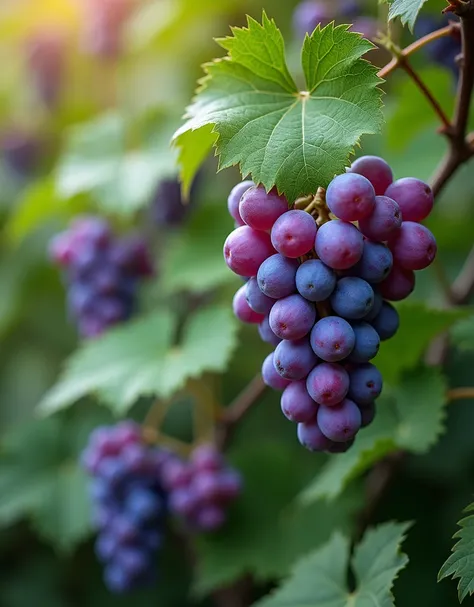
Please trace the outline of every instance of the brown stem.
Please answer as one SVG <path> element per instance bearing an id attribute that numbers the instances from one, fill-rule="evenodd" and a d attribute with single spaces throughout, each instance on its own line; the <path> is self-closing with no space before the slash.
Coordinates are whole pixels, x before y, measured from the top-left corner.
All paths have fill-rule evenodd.
<path id="1" fill-rule="evenodd" d="M 378 74 L 380 78 L 385 78 L 401 65 L 400 59 L 405 59 L 433 41 L 437 40 L 437 39 L 451 35 L 455 30 L 459 29 L 459 24 L 453 23 L 447 26 L 430 33 L 424 36 L 402 50 L 398 56 L 393 58 L 389 63 L 380 70 Z"/>
<path id="2" fill-rule="evenodd" d="M 459 400 L 470 399 L 474 399 L 474 387 L 462 387 L 450 389 L 447 393 L 447 398 L 448 402 L 451 402 Z"/>

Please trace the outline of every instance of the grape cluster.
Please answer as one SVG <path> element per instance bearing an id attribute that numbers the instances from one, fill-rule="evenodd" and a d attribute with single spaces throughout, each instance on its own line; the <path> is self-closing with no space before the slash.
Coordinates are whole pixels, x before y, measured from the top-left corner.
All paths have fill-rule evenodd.
<path id="1" fill-rule="evenodd" d="M 262 372 L 265 383 L 276 390 L 283 390 L 281 405 L 284 416 L 298 424 L 298 438 L 303 445 L 314 451 L 342 452 L 350 447 L 359 429 L 369 424 L 375 416 L 375 401 L 382 391 L 382 375 L 370 361 L 376 356 L 381 341 L 391 338 L 399 327 L 398 311 L 388 302 L 403 300 L 413 291 L 416 271 L 425 268 L 433 261 L 437 249 L 434 237 L 420 222 L 427 217 L 433 207 L 433 195 L 428 185 L 416 178 L 405 178 L 394 182 L 390 166 L 381 157 L 365 156 L 355 161 L 346 173 L 335 177 L 325 192 L 325 202 L 320 200 L 317 221 L 305 210 L 289 209 L 285 197 L 246 181 L 233 188 L 228 200 L 228 208 L 238 227 L 228 236 L 224 246 L 224 257 L 229 268 L 239 275 L 250 279 L 236 293 L 233 304 L 235 314 L 242 322 L 259 324 L 259 332 L 263 340 L 276 347 L 263 363 Z"/>
<path id="2" fill-rule="evenodd" d="M 356 0 L 334 0 L 330 1 L 324 0 L 304 0 L 297 5 L 293 14 L 293 27 L 296 34 L 299 38 L 303 38 L 307 34 L 311 34 L 318 25 L 324 27 L 332 21 L 336 20 L 344 22 L 349 21 L 353 24 L 351 29 L 356 32 L 360 33 L 368 38 L 373 38 L 377 32 L 377 20 L 370 16 L 365 16 L 361 14 L 361 8 L 360 3 Z"/>
<path id="3" fill-rule="evenodd" d="M 213 445 L 203 444 L 194 449 L 188 462 L 173 455 L 163 462 L 161 473 L 164 487 L 168 491 L 170 511 L 180 518 L 192 529 L 207 532 L 216 530 L 222 526 L 226 519 L 226 507 L 240 495 L 242 482 L 239 473 L 227 466 L 221 454 Z"/>
<path id="4" fill-rule="evenodd" d="M 107 328 L 130 318 L 134 310 L 139 279 L 151 276 L 153 271 L 146 245 L 140 237 L 134 235 L 120 239 L 114 238 L 109 225 L 105 220 L 95 217 L 82 217 L 75 220 L 68 230 L 56 236 L 51 242 L 50 251 L 52 259 L 66 271 L 69 314 L 77 321 L 80 335 L 84 337 L 94 337 L 103 333 Z"/>
<path id="5" fill-rule="evenodd" d="M 149 449 L 142 443 L 140 427 L 132 422 L 126 421 L 115 426 L 98 428 L 92 434 L 82 457 L 83 465 L 92 478 L 90 485 L 90 492 L 93 504 L 93 520 L 99 531 L 96 543 L 96 556 L 105 565 L 104 574 L 105 583 L 110 590 L 117 593 L 127 592 L 152 582 L 155 575 L 155 557 L 162 544 L 162 528 L 166 511 L 165 494 L 159 482 L 159 472 L 163 454 L 157 449 Z"/>

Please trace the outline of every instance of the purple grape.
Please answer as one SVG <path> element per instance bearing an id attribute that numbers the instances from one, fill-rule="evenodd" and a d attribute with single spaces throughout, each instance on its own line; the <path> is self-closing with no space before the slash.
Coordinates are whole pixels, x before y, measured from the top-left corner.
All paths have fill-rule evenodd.
<path id="1" fill-rule="evenodd" d="M 386 278 L 390 272 L 393 264 L 393 256 L 389 248 L 381 243 L 373 242 L 365 239 L 363 253 L 359 262 L 354 266 L 353 270 L 354 274 L 372 284 L 380 282 Z"/>
<path id="2" fill-rule="evenodd" d="M 259 324 L 258 331 L 260 336 L 263 341 L 272 345 L 277 346 L 282 340 L 277 336 L 273 332 L 270 326 L 269 321 L 269 317 L 265 316 L 264 320 Z"/>
<path id="3" fill-rule="evenodd" d="M 298 258 L 308 253 L 313 248 L 317 230 L 316 224 L 312 216 L 304 211 L 300 210 L 290 210 L 279 217 L 274 224 L 271 233 L 271 240 L 274 247 L 280 254 L 290 258 Z"/>
<path id="4" fill-rule="evenodd" d="M 381 394 L 383 383 L 382 376 L 378 369 L 371 363 L 359 365 L 349 371 L 350 382 L 349 397 L 360 405 L 367 405 L 373 401 Z"/>
<path id="5" fill-rule="evenodd" d="M 244 225 L 245 223 L 242 218 L 239 211 L 239 204 L 242 197 L 248 189 L 255 185 L 253 181 L 248 180 L 238 184 L 232 189 L 230 193 L 227 201 L 229 213 L 234 220 L 240 226 Z"/>
<path id="6" fill-rule="evenodd" d="M 371 215 L 360 220 L 359 225 L 360 232 L 370 239 L 377 242 L 385 241 L 394 236 L 402 224 L 402 214 L 399 205 L 393 200 L 386 196 L 377 196 L 375 209 Z"/>
<path id="7" fill-rule="evenodd" d="M 395 264 L 394 265 L 390 273 L 386 279 L 379 284 L 380 294 L 386 299 L 393 301 L 399 301 L 405 299 L 413 292 L 415 285 L 415 273 L 411 270 L 407 270 Z"/>
<path id="8" fill-rule="evenodd" d="M 254 229 L 258 230 L 267 231 L 271 230 L 276 220 L 282 215 L 288 211 L 288 202 L 284 196 L 279 196 L 275 190 L 271 190 L 268 194 L 263 186 L 256 186 L 246 190 L 240 201 L 239 208 L 239 212 L 242 219 L 245 223 Z"/>
<path id="9" fill-rule="evenodd" d="M 358 405 L 361 413 L 361 428 L 364 428 L 370 425 L 373 421 L 375 417 L 376 413 L 376 407 L 375 402 L 373 402 L 363 405 Z"/>
<path id="10" fill-rule="evenodd" d="M 200 471 L 204 470 L 209 471 L 219 471 L 224 465 L 224 460 L 222 455 L 214 445 L 206 444 L 201 444 L 194 449 L 191 455 L 190 461 L 194 469 Z"/>
<path id="11" fill-rule="evenodd" d="M 246 296 L 247 302 L 252 310 L 260 314 L 268 314 L 275 301 L 264 294 L 260 289 L 256 277 L 252 277 L 246 284 Z"/>
<path id="12" fill-rule="evenodd" d="M 233 310 L 236 317 L 242 322 L 252 324 L 260 324 L 265 318 L 263 314 L 259 314 L 252 309 L 249 305 L 246 298 L 246 285 L 242 285 L 236 293 L 233 300 Z"/>
<path id="13" fill-rule="evenodd" d="M 348 359 L 349 361 L 357 363 L 364 363 L 368 362 L 376 356 L 379 350 L 380 344 L 380 338 L 376 330 L 371 325 L 366 322 L 356 322 L 351 324 L 355 334 L 355 345 Z"/>
<path id="14" fill-rule="evenodd" d="M 105 533 L 101 533 L 98 537 L 95 546 L 95 553 L 99 561 L 103 563 L 106 563 L 112 559 L 117 550 L 118 546 L 117 538 L 111 534 Z"/>
<path id="15" fill-rule="evenodd" d="M 375 207 L 375 191 L 370 181 L 361 175 L 354 173 L 346 173 L 337 176 L 332 180 L 327 189 L 326 194 L 326 202 L 331 212 L 340 219 L 348 222 L 357 221 L 370 215 L 373 211 Z"/>
<path id="16" fill-rule="evenodd" d="M 284 391 L 281 398 L 281 408 L 283 413 L 288 420 L 298 423 L 307 422 L 315 418 L 317 412 L 318 406 L 310 396 L 307 391 L 305 381 L 294 381 Z"/>
<path id="17" fill-rule="evenodd" d="M 324 1 L 312 0 L 304 0 L 298 4 L 293 15 L 293 27 L 298 37 L 303 38 L 307 33 L 311 34 L 316 27 L 320 24 L 323 26 L 328 24 L 333 18 L 333 13 L 328 9 L 328 5 Z"/>
<path id="18" fill-rule="evenodd" d="M 299 267 L 297 261 L 286 257 L 280 254 L 275 254 L 264 261 L 259 268 L 257 276 L 258 285 L 262 293 L 270 298 L 279 299 L 295 293 L 296 289 L 296 273 Z"/>
<path id="19" fill-rule="evenodd" d="M 317 363 L 317 358 L 312 349 L 308 337 L 294 341 L 283 340 L 276 348 L 273 360 L 275 368 L 282 377 L 289 380 L 301 380 L 307 377 L 311 370 Z"/>
<path id="20" fill-rule="evenodd" d="M 316 418 L 306 422 L 298 424 L 297 433 L 298 439 L 301 445 L 310 451 L 319 452 L 329 451 L 333 443 L 321 432 Z"/>
<path id="21" fill-rule="evenodd" d="M 281 391 L 285 389 L 292 382 L 283 378 L 277 371 L 275 367 L 273 359 L 275 354 L 273 352 L 265 358 L 262 367 L 262 377 L 265 384 L 273 389 L 277 391 Z"/>
<path id="22" fill-rule="evenodd" d="M 329 316 L 318 321 L 315 325 L 311 333 L 311 346 L 318 357 L 327 362 L 337 362 L 347 357 L 353 350 L 355 343 L 355 334 L 350 324 L 345 320 L 336 316 Z"/>
<path id="23" fill-rule="evenodd" d="M 335 272 L 320 260 L 308 260 L 299 266 L 296 275 L 296 286 L 299 293 L 306 299 L 313 302 L 320 302 L 329 298 L 333 291 L 336 285 L 337 279 Z"/>
<path id="24" fill-rule="evenodd" d="M 262 263 L 275 252 L 271 243 L 270 236 L 266 233 L 254 230 L 247 226 L 242 226 L 233 231 L 228 237 L 224 245 L 224 258 L 229 268 L 238 275 L 251 277 L 256 276 L 259 268 Z"/>
<path id="25" fill-rule="evenodd" d="M 369 313 L 364 316 L 362 320 L 370 322 L 376 317 L 382 308 L 383 300 L 382 296 L 377 288 L 373 285 L 374 297 L 374 303 L 372 308 Z"/>
<path id="26" fill-rule="evenodd" d="M 323 434 L 332 441 L 345 443 L 355 437 L 361 426 L 361 414 L 359 409 L 355 402 L 346 398 L 338 404 L 330 407 L 324 406 L 319 407 L 317 415 L 317 422 Z"/>
<path id="27" fill-rule="evenodd" d="M 382 341 L 392 338 L 398 330 L 400 322 L 399 316 L 397 310 L 392 305 L 387 302 L 383 302 L 381 309 L 377 316 L 370 322 L 380 337 Z"/>
<path id="28" fill-rule="evenodd" d="M 316 252 L 321 261 L 331 268 L 338 270 L 344 270 L 352 267 L 359 261 L 362 255 L 364 243 L 362 235 L 356 227 L 350 223 L 339 220 L 332 220 L 322 225 L 319 229 L 316 237 L 315 246 Z"/>
<path id="29" fill-rule="evenodd" d="M 404 178 L 396 181 L 387 189 L 386 196 L 388 196 L 397 202 L 400 208 L 404 221 L 419 222 L 426 218 L 431 213 L 434 202 L 434 197 L 431 188 L 424 182 L 418 179 L 412 178 Z"/>
<path id="30" fill-rule="evenodd" d="M 360 174 L 369 180 L 374 188 L 376 196 L 384 195 L 388 187 L 392 184 L 393 178 L 393 174 L 391 169 L 387 162 L 381 158 L 376 156 L 363 156 L 354 161 L 351 166 L 350 171 L 352 173 Z"/>
<path id="31" fill-rule="evenodd" d="M 282 339 L 293 340 L 299 340 L 310 332 L 316 320 L 316 310 L 313 304 L 309 302 L 299 295 L 294 294 L 279 300 L 275 303 L 270 312 L 269 318 L 270 326 L 274 333 Z"/>
<path id="32" fill-rule="evenodd" d="M 427 268 L 434 261 L 437 251 L 437 246 L 435 238 L 428 228 L 415 222 L 408 221 L 404 221 L 400 229 L 393 238 L 390 239 L 389 246 L 393 254 L 395 262 L 401 267 L 407 270 L 421 270 Z"/>
<path id="33" fill-rule="evenodd" d="M 338 281 L 335 289 L 330 299 L 332 308 L 336 314 L 344 318 L 351 319 L 360 319 L 370 312 L 374 303 L 374 293 L 372 287 L 365 280 L 355 277 L 343 277 Z"/>
<path id="34" fill-rule="evenodd" d="M 309 375 L 306 382 L 308 392 L 314 401 L 320 405 L 333 406 L 339 403 L 346 397 L 349 387 L 349 376 L 347 372 L 341 365 L 332 363 L 322 363 L 314 368 Z"/>

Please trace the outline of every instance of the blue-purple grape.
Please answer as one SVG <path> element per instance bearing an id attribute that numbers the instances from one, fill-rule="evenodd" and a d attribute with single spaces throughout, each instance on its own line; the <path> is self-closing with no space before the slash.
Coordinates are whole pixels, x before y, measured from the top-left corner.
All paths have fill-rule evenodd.
<path id="1" fill-rule="evenodd" d="M 353 224 L 339 220 L 332 220 L 322 225 L 318 230 L 315 241 L 315 247 L 318 257 L 328 266 L 336 270 L 345 270 L 350 268 L 356 264 L 361 258 L 363 251 L 363 238 L 361 233 Z"/>
<path id="2" fill-rule="evenodd" d="M 313 302 L 320 302 L 328 299 L 334 290 L 337 281 L 337 277 L 334 271 L 319 260 L 308 260 L 299 266 L 296 275 L 296 286 L 299 293 L 306 299 Z"/>
<path id="3" fill-rule="evenodd" d="M 354 274 L 372 284 L 382 282 L 388 275 L 393 265 L 393 255 L 388 247 L 381 243 L 365 240 L 362 256 L 358 263 L 352 269 Z"/>
<path id="4" fill-rule="evenodd" d="M 329 450 L 333 446 L 333 442 L 324 435 L 319 427 L 317 417 L 309 421 L 298 424 L 297 433 L 298 439 L 301 445 L 307 449 L 314 452 L 324 452 Z"/>
<path id="5" fill-rule="evenodd" d="M 317 422 L 322 433 L 332 441 L 345 443 L 355 437 L 361 426 L 362 421 L 360 411 L 356 403 L 347 398 L 338 404 L 330 407 L 324 406 L 319 407 L 317 415 Z"/>
<path id="6" fill-rule="evenodd" d="M 366 405 L 374 401 L 382 393 L 383 381 L 382 376 L 379 370 L 371 363 L 364 363 L 366 364 L 357 365 L 352 369 L 349 370 L 350 385 L 348 394 L 350 398 L 360 405 Z"/>
<path id="7" fill-rule="evenodd" d="M 345 320 L 336 316 L 330 316 L 322 319 L 317 322 L 312 330 L 310 340 L 312 348 L 318 357 L 327 362 L 337 362 L 349 356 L 353 349 L 355 344 L 355 334 L 350 324 Z"/>
<path id="8" fill-rule="evenodd" d="M 236 223 L 240 226 L 244 225 L 245 223 L 240 215 L 239 208 L 240 201 L 245 192 L 250 188 L 255 185 L 253 181 L 249 180 L 242 182 L 238 184 L 232 189 L 227 201 L 229 213 Z"/>
<path id="9" fill-rule="evenodd" d="M 252 310 L 260 314 L 268 314 L 275 301 L 264 294 L 259 287 L 256 277 L 252 277 L 246 284 L 246 296 L 247 302 Z"/>
<path id="10" fill-rule="evenodd" d="M 338 280 L 336 287 L 330 298 L 331 305 L 334 312 L 341 317 L 348 319 L 360 319 L 370 312 L 374 303 L 374 293 L 372 287 L 363 279 L 355 277 L 344 277 Z"/>
<path id="11" fill-rule="evenodd" d="M 288 420 L 298 423 L 307 422 L 316 417 L 318 406 L 310 396 L 307 391 L 305 381 L 293 381 L 284 391 L 281 398 L 281 408 L 283 413 Z"/>
<path id="12" fill-rule="evenodd" d="M 356 173 L 346 173 L 337 176 L 332 180 L 327 189 L 326 194 L 326 203 L 333 214 L 340 219 L 348 222 L 357 221 L 371 214 L 375 207 L 375 191 L 370 181 L 363 176 Z"/>
<path id="13" fill-rule="evenodd" d="M 308 337 L 294 341 L 283 340 L 276 348 L 273 359 L 276 371 L 284 378 L 290 380 L 301 380 L 307 377 L 311 370 L 317 364 L 317 357 L 312 349 Z"/>
<path id="14" fill-rule="evenodd" d="M 269 257 L 261 264 L 257 274 L 258 285 L 262 293 L 270 298 L 277 299 L 283 298 L 296 292 L 296 275 L 298 268 L 298 261 L 287 258 L 280 254 L 276 254 Z"/>
<path id="15" fill-rule="evenodd" d="M 348 359 L 349 361 L 359 363 L 364 363 L 368 362 L 376 356 L 379 350 L 380 344 L 380 336 L 370 323 L 360 321 L 351 324 L 355 334 L 355 345 Z"/>
<path id="16" fill-rule="evenodd" d="M 273 389 L 277 391 L 281 391 L 285 389 L 291 382 L 291 381 L 283 378 L 277 371 L 274 364 L 274 354 L 272 351 L 265 359 L 262 366 L 262 377 L 265 384 Z"/>
<path id="17" fill-rule="evenodd" d="M 309 302 L 299 295 L 294 294 L 279 300 L 275 303 L 270 312 L 269 318 L 270 326 L 275 334 L 282 339 L 291 340 L 297 340 L 302 338 L 310 332 L 316 320 L 316 310 L 313 304 Z"/>
<path id="18" fill-rule="evenodd" d="M 373 241 L 380 242 L 386 241 L 395 235 L 402 225 L 402 214 L 399 205 L 393 200 L 386 196 L 377 196 L 375 208 L 371 215 L 364 218 L 359 221 L 359 229 L 362 234 Z"/>
<path id="19" fill-rule="evenodd" d="M 396 309 L 388 302 L 383 302 L 380 310 L 378 314 L 371 322 L 372 325 L 378 334 L 381 341 L 387 340 L 393 337 L 397 333 L 400 322 L 399 315 Z"/>
<path id="20" fill-rule="evenodd" d="M 282 340 L 277 336 L 273 332 L 270 326 L 269 321 L 269 317 L 265 315 L 265 317 L 260 323 L 258 327 L 258 331 L 260 336 L 263 341 L 272 345 L 277 346 Z"/>

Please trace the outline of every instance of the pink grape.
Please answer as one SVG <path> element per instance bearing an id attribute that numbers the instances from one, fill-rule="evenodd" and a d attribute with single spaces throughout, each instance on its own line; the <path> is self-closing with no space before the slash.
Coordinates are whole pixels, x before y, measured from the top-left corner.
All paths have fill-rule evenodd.
<path id="1" fill-rule="evenodd" d="M 239 204 L 242 197 L 246 191 L 254 185 L 253 181 L 248 180 L 240 183 L 235 186 L 231 191 L 227 201 L 229 213 L 231 216 L 239 226 L 243 226 L 245 223 L 242 218 L 239 211 Z"/>
<path id="2" fill-rule="evenodd" d="M 239 208 L 239 212 L 242 219 L 249 226 L 257 230 L 267 231 L 271 230 L 276 220 L 282 215 L 288 211 L 288 202 L 284 196 L 279 196 L 275 190 L 271 190 L 268 194 L 263 186 L 257 186 L 249 189 L 245 192 L 240 201 Z"/>
<path id="3" fill-rule="evenodd" d="M 359 221 L 359 229 L 365 236 L 377 242 L 387 241 L 399 229 L 402 223 L 402 214 L 399 205 L 393 200 L 386 196 L 377 196 L 375 209 L 371 215 Z"/>
<path id="4" fill-rule="evenodd" d="M 290 258 L 297 258 L 306 254 L 313 248 L 317 230 L 316 224 L 312 216 L 304 211 L 300 210 L 290 210 L 279 217 L 276 221 L 271 232 L 271 241 L 276 250 L 283 255 Z"/>
<path id="5" fill-rule="evenodd" d="M 243 285 L 236 293 L 233 300 L 233 309 L 234 313 L 238 319 L 245 323 L 254 324 L 259 324 L 264 320 L 265 316 L 256 312 L 249 307 L 246 297 L 246 285 Z"/>
<path id="6" fill-rule="evenodd" d="M 350 222 L 359 220 L 369 215 L 373 212 L 375 205 L 375 191 L 370 181 L 361 175 L 350 173 L 346 173 L 337 176 L 332 180 L 327 189 L 326 194 L 326 202 L 331 212 L 340 219 Z"/>
<path id="7" fill-rule="evenodd" d="M 415 285 L 415 275 L 413 271 L 405 269 L 395 264 L 392 269 L 389 275 L 383 282 L 379 284 L 379 289 L 382 296 L 386 299 L 393 301 L 399 301 L 405 299 L 413 292 Z"/>
<path id="8" fill-rule="evenodd" d="M 338 270 L 344 270 L 352 267 L 359 261 L 362 255 L 364 245 L 362 235 L 356 227 L 350 223 L 340 220 L 332 220 L 322 225 L 319 229 L 316 236 L 315 245 L 316 252 L 321 261 L 331 268 Z"/>
<path id="9" fill-rule="evenodd" d="M 283 378 L 275 369 L 273 357 L 274 357 L 274 353 L 270 353 L 265 359 L 262 366 L 262 377 L 265 384 L 275 390 L 280 391 L 284 390 L 288 386 L 290 385 L 291 381 Z"/>
<path id="10" fill-rule="evenodd" d="M 341 365 L 332 363 L 322 363 L 314 368 L 309 375 L 306 381 L 307 390 L 313 400 L 319 404 L 327 406 L 334 406 L 341 402 L 346 396 L 349 389 L 349 376 L 347 372 Z"/>
<path id="11" fill-rule="evenodd" d="M 381 158 L 376 156 L 363 156 L 354 161 L 351 166 L 350 172 L 362 175 L 370 181 L 375 190 L 375 195 L 384 195 L 388 187 L 392 184 L 393 178 L 393 174 L 391 169 L 387 162 Z"/>
<path id="12" fill-rule="evenodd" d="M 437 251 L 437 247 L 435 238 L 428 228 L 418 223 L 410 221 L 405 221 L 397 233 L 389 242 L 389 247 L 393 254 L 395 262 L 400 266 L 408 270 L 421 270 L 426 268 L 434 261 Z"/>
<path id="13" fill-rule="evenodd" d="M 314 305 L 299 295 L 295 294 L 276 301 L 269 314 L 270 326 L 275 334 L 282 339 L 291 340 L 299 340 L 310 332 L 316 320 L 316 310 Z"/>
<path id="14" fill-rule="evenodd" d="M 305 380 L 292 382 L 284 391 L 281 398 L 281 409 L 286 418 L 293 422 L 301 423 L 310 421 L 317 415 L 318 406 L 307 392 Z"/>
<path id="15" fill-rule="evenodd" d="M 420 222 L 428 216 L 433 208 L 434 198 L 431 188 L 424 182 L 418 179 L 408 177 L 396 181 L 386 190 L 386 196 L 388 196 L 397 202 L 401 210 L 404 221 Z"/>
<path id="16" fill-rule="evenodd" d="M 237 274 L 242 276 L 251 277 L 256 276 L 259 268 L 262 263 L 275 252 L 272 246 L 270 236 L 266 233 L 254 230 L 247 226 L 243 226 L 234 230 L 227 238 L 224 245 L 224 256 L 226 263 L 231 270 Z"/>

